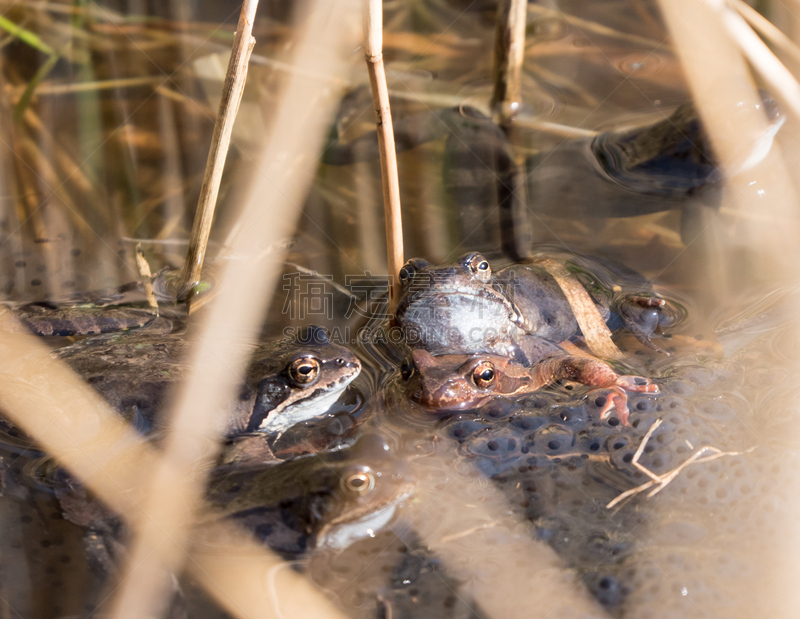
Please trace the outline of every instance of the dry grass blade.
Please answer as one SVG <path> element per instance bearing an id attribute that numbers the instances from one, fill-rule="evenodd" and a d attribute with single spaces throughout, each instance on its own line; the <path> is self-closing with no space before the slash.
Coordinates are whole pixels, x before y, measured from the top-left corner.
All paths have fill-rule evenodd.
<path id="1" fill-rule="evenodd" d="M 733 451 L 725 452 L 715 447 L 709 446 L 704 446 L 699 449 L 682 463 L 673 469 L 661 475 L 655 474 L 638 462 L 654 432 L 661 424 L 663 420 L 659 419 L 652 424 L 643 438 L 632 459 L 632 465 L 651 479 L 643 484 L 622 493 L 607 504 L 605 508 L 610 509 L 629 498 L 647 490 L 651 490 L 646 497 L 650 498 L 657 494 L 676 478 L 690 464 L 710 462 L 721 457 L 741 455 L 750 452 L 755 448 L 751 448 L 744 452 Z M 709 451 L 713 453 L 707 456 L 703 455 Z"/>
<path id="2" fill-rule="evenodd" d="M 229 261 L 220 278 L 220 292 L 209 305 L 193 357 L 192 370 L 181 388 L 170 422 L 164 456 L 152 478 L 144 512 L 126 569 L 125 585 L 114 605 L 116 617 L 141 617 L 155 615 L 165 606 L 170 574 L 181 570 L 185 557 L 181 551 L 202 496 L 204 477 L 196 472 L 206 469 L 216 456 L 220 430 L 220 413 L 233 401 L 248 359 L 248 342 L 254 339 L 279 274 L 283 255 L 264 251 L 264 247 L 280 247 L 283 239 L 292 234 L 313 173 L 323 137 L 338 102 L 338 92 L 298 72 L 291 75 L 274 113 L 273 131 L 265 145 L 257 177 L 239 220 L 241 233 L 233 242 L 232 251 L 239 259 Z M 313 66 L 324 74 L 341 75 L 345 68 L 342 59 L 346 49 L 353 47 L 351 18 L 357 19 L 356 6 L 346 1 L 332 3 L 319 0 L 310 3 L 296 14 L 308 17 L 296 40 L 294 60 L 299 67 Z"/>
<path id="3" fill-rule="evenodd" d="M 65 365 L 54 358 L 50 350 L 37 337 L 0 330 L 0 399 L 4 413 L 91 490 L 96 496 L 133 526 L 137 516 L 141 514 L 146 481 L 150 478 L 159 460 L 159 453 L 102 401 L 100 397 Z M 265 576 L 284 563 L 279 558 L 229 527 L 216 525 L 202 533 L 204 537 L 230 540 L 223 558 L 211 547 L 200 545 L 195 547 L 189 563 L 190 571 L 232 616 L 247 619 L 258 616 L 281 616 L 271 611 L 279 602 L 287 617 L 339 617 L 327 601 L 292 570 L 281 570 L 278 592 L 291 591 L 295 596 L 280 603 L 274 595 L 275 591 L 264 586 Z M 5 326 L 16 322 L 7 310 L 0 308 Z"/>
<path id="4" fill-rule="evenodd" d="M 492 99 L 492 109 L 499 117 L 501 124 L 509 121 L 520 108 L 522 97 L 522 71 L 525 52 L 525 35 L 528 0 L 500 0 L 497 10 L 494 55 L 493 73 L 494 87 Z"/>
<path id="5" fill-rule="evenodd" d="M 245 86 L 249 61 L 255 41 L 251 35 L 258 4 L 258 0 L 244 0 L 240 15 L 236 34 L 223 88 L 197 207 L 192 228 L 189 246 L 184 266 L 178 282 L 177 299 L 182 300 L 188 296 L 192 288 L 199 282 L 206 252 L 223 170 L 229 147 L 234 124 Z"/>
<path id="6" fill-rule="evenodd" d="M 365 58 L 369 74 L 376 117 L 381 166 L 384 207 L 387 240 L 388 266 L 392 278 L 396 278 L 404 262 L 403 238 L 399 183 L 393 127 L 382 50 L 382 7 L 381 0 L 363 0 L 364 44 Z M 398 285 L 393 282 L 390 289 L 390 312 L 394 312 L 399 294 Z"/>
<path id="7" fill-rule="evenodd" d="M 564 293 L 574 313 L 579 326 L 585 338 L 587 345 L 594 355 L 606 359 L 619 359 L 624 356 L 611 339 L 611 333 L 593 301 L 586 290 L 574 276 L 561 263 L 549 258 L 537 260 L 556 281 Z"/>

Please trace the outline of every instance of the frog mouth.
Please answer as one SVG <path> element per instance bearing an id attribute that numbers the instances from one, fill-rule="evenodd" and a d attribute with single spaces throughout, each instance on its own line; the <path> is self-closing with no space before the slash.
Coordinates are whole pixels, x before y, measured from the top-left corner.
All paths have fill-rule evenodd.
<path id="1" fill-rule="evenodd" d="M 275 433 L 279 436 L 287 430 L 297 424 L 323 415 L 339 398 L 346 388 L 360 373 L 362 367 L 353 365 L 353 372 L 321 385 L 316 385 L 311 389 L 297 390 L 288 397 L 271 411 L 266 416 L 258 428 L 259 432 Z"/>
<path id="2" fill-rule="evenodd" d="M 387 504 L 376 509 L 372 509 L 363 516 L 343 522 L 333 522 L 324 526 L 317 536 L 317 548 L 332 550 L 344 549 L 353 543 L 367 536 L 374 537 L 375 533 L 381 530 L 392 521 L 399 503 L 409 497 L 413 491 L 409 483 L 409 487 L 396 496 Z"/>

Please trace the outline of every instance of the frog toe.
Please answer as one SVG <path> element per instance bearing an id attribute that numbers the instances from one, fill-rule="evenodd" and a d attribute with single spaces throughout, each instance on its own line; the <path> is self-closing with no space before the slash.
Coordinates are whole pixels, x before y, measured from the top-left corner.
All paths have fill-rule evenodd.
<path id="1" fill-rule="evenodd" d="M 623 375 L 618 377 L 616 385 L 627 392 L 644 393 L 659 393 L 659 389 L 658 385 L 654 384 L 647 378 L 641 376 L 631 375 Z"/>
<path id="2" fill-rule="evenodd" d="M 594 390 L 588 394 L 590 396 L 599 391 L 603 391 L 606 400 L 600 411 L 600 419 L 606 419 L 610 416 L 612 411 L 616 411 L 618 417 L 622 426 L 630 425 L 628 423 L 629 412 L 627 404 L 627 395 L 621 387 L 615 386 L 600 390 Z"/>

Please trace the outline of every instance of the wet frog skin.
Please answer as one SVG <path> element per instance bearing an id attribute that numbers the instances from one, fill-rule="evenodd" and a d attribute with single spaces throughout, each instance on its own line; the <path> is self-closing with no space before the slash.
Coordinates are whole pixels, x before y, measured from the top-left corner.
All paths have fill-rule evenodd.
<path id="1" fill-rule="evenodd" d="M 581 333 L 573 312 L 558 284 L 544 268 L 535 264 L 514 265 L 493 273 L 490 263 L 480 253 L 473 252 L 464 255 L 452 265 L 432 266 L 422 259 L 410 259 L 400 271 L 401 294 L 395 320 L 404 329 L 409 348 L 422 348 L 433 354 L 466 354 L 482 352 L 510 356 L 529 366 L 541 357 L 542 342 L 558 343 Z M 655 330 L 669 322 L 669 316 L 663 312 L 665 301 L 644 294 L 594 299 L 601 316 L 608 322 L 618 318 L 640 341 L 655 349 L 649 337 Z M 527 336 L 535 336 L 539 340 L 531 344 Z"/>
<path id="2" fill-rule="evenodd" d="M 267 433 L 279 435 L 298 423 L 323 415 L 341 395 L 346 387 L 359 374 L 361 366 L 357 357 L 346 348 L 331 343 L 326 332 L 318 327 L 310 327 L 299 334 L 297 341 L 278 340 L 259 345 L 253 349 L 246 375 L 236 400 L 222 415 L 225 421 L 225 431 L 229 436 L 250 433 Z M 141 332 L 118 333 L 86 339 L 58 350 L 56 354 L 75 370 L 119 412 L 142 430 L 147 431 L 159 423 L 159 416 L 169 389 L 186 375 L 189 366 L 185 363 L 191 342 L 180 335 L 146 330 Z"/>
<path id="3" fill-rule="evenodd" d="M 372 534 L 390 522 L 399 503 L 411 494 L 413 487 L 410 471 L 404 461 L 391 453 L 385 439 L 369 433 L 348 449 L 281 464 L 230 468 L 224 467 L 210 479 L 208 501 L 218 510 L 216 515 L 240 524 L 273 549 L 287 557 L 299 555 L 311 548 L 342 549 L 358 539 Z"/>
<path id="4" fill-rule="evenodd" d="M 467 355 L 443 355 L 435 357 L 418 348 L 404 364 L 401 371 L 408 395 L 414 401 L 432 410 L 446 412 L 478 408 L 499 396 L 508 397 L 526 395 L 558 380 L 572 380 L 586 385 L 609 390 L 609 394 L 600 412 L 601 418 L 607 418 L 612 410 L 616 410 L 622 424 L 627 425 L 628 413 L 626 392 L 658 393 L 658 387 L 644 377 L 619 375 L 609 366 L 598 359 L 561 353 L 550 356 L 527 368 L 511 358 L 489 354 Z"/>

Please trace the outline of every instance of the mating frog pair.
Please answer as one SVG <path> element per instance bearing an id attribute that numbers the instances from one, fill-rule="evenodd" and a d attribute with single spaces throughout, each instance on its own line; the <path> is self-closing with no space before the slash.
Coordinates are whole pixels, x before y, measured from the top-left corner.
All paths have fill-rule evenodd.
<path id="1" fill-rule="evenodd" d="M 628 415 L 626 392 L 656 393 L 659 389 L 644 377 L 620 376 L 607 364 L 597 358 L 567 354 L 558 344 L 581 333 L 571 305 L 559 285 L 546 269 L 536 264 L 511 266 L 494 273 L 488 261 L 479 253 L 464 254 L 454 265 L 432 266 L 422 259 L 410 259 L 399 272 L 402 291 L 395 319 L 405 332 L 407 344 L 415 350 L 403 365 L 402 374 L 412 399 L 432 409 L 454 410 L 478 407 L 497 395 L 512 396 L 531 392 L 557 380 L 566 379 L 611 391 L 600 415 L 607 417 L 615 408 L 622 424 L 626 424 Z M 592 299 L 606 323 L 620 322 L 645 344 L 655 349 L 649 336 L 672 321 L 664 302 L 647 290 L 631 294 L 601 295 L 599 285 Z"/>

